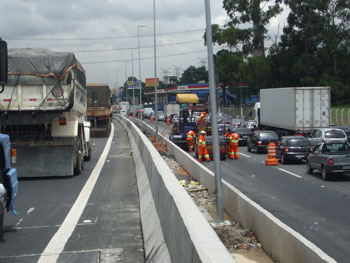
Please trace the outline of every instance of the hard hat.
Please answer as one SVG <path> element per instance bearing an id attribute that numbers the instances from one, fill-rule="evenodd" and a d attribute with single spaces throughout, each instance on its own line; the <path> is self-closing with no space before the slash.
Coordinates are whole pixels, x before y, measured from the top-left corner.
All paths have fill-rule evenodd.
<path id="1" fill-rule="evenodd" d="M 207 133 L 203 130 L 202 129 L 201 134 L 205 134 Z"/>

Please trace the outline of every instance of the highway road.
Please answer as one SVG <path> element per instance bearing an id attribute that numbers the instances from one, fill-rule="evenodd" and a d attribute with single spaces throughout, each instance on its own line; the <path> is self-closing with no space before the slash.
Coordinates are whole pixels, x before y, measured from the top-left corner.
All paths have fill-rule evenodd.
<path id="1" fill-rule="evenodd" d="M 142 231 L 140 225 L 139 200 L 134 165 L 130 150 L 130 144 L 126 133 L 122 128 L 120 124 L 114 121 L 115 131 L 111 138 L 110 150 L 106 152 L 106 158 L 98 162 L 107 144 L 107 138 L 94 138 L 94 147 L 91 161 L 86 163 L 81 175 L 72 177 L 21 179 L 19 183 L 19 190 L 15 206 L 19 216 L 6 214 L 3 233 L 0 242 L 0 262 L 10 263 L 15 262 L 25 263 L 38 262 L 52 262 L 42 255 L 49 254 L 61 245 L 62 249 L 57 262 L 79 262 L 86 263 L 99 262 L 99 258 L 106 257 L 113 262 L 144 262 Z M 95 178 L 96 184 L 91 180 Z M 77 212 L 81 210 L 81 215 Z"/>
<path id="2" fill-rule="evenodd" d="M 248 152 L 245 146 L 239 146 L 240 156 L 239 160 L 231 160 L 221 161 L 221 165 L 222 177 L 249 197 L 282 221 L 315 244 L 330 256 L 339 262 L 350 262 L 350 250 L 347 248 L 350 243 L 350 174 L 335 177 L 328 181 L 322 180 L 321 175 L 317 171 L 312 175 L 307 175 L 304 163 L 280 164 L 276 167 L 264 165 L 268 154 L 257 154 Z M 170 127 L 161 122 L 159 125 L 159 131 L 164 134 L 168 134 Z M 202 163 L 214 172 L 214 162 L 206 163 Z"/>

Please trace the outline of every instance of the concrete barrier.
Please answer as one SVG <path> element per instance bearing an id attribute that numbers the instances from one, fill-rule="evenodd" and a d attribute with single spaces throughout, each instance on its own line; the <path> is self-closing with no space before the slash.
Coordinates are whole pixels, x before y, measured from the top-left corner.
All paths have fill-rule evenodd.
<path id="1" fill-rule="evenodd" d="M 245 228 L 252 229 L 263 246 L 264 250 L 268 252 L 282 263 L 299 263 L 303 262 L 312 263 L 335 263 L 336 261 L 325 253 L 314 244 L 275 217 L 269 212 L 253 201 L 233 186 L 226 181 L 222 179 L 223 205 L 225 210 L 235 221 L 240 223 Z M 203 185 L 213 194 L 215 191 L 214 173 L 198 162 L 189 154 L 167 139 L 160 136 L 159 139 L 167 145 L 168 152 L 174 156 L 177 162 L 181 164 L 183 168 Z M 154 133 L 153 128 L 146 124 L 143 124 L 143 129 L 149 133 Z"/>
<path id="2" fill-rule="evenodd" d="M 145 253 L 147 262 L 202 262 L 206 263 L 227 262 L 234 262 L 233 258 L 227 250 L 214 231 L 192 200 L 186 191 L 180 184 L 168 166 L 158 152 L 147 138 L 134 124 L 123 117 L 119 116 L 117 118 L 124 126 L 128 133 L 133 152 L 137 175 L 138 184 L 140 195 L 140 201 L 141 219 L 144 233 Z"/>

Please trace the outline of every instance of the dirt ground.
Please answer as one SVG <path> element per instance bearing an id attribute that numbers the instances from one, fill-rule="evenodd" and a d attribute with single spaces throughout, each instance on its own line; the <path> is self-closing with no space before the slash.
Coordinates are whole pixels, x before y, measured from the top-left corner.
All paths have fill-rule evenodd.
<path id="1" fill-rule="evenodd" d="M 170 168 L 174 173 L 179 181 L 187 191 L 209 222 L 213 227 L 218 236 L 235 259 L 235 263 L 278 263 L 277 261 L 273 261 L 264 251 L 261 245 L 255 236 L 253 232 L 248 229 L 243 229 L 241 225 L 233 221 L 228 214 L 224 213 L 224 220 L 231 225 L 217 226 L 214 223 L 217 221 L 215 196 L 209 194 L 206 188 L 194 180 L 174 159 L 167 151 L 167 147 L 163 143 L 159 142 L 153 144 Z"/>

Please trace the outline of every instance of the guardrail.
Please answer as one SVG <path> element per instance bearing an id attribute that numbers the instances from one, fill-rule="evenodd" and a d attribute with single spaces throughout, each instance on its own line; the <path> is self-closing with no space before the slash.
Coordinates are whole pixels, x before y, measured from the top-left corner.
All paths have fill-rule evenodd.
<path id="1" fill-rule="evenodd" d="M 302 262 L 313 263 L 336 263 L 336 261 L 325 253 L 314 244 L 292 229 L 259 205 L 250 199 L 236 188 L 223 179 L 222 181 L 223 205 L 225 210 L 235 221 L 239 223 L 245 228 L 252 229 L 265 250 L 282 263 L 298 263 Z M 189 154 L 167 139 L 160 136 L 159 139 L 167 145 L 168 152 L 174 156 L 177 162 L 181 164 L 183 168 L 203 185 L 207 187 L 210 193 L 214 194 L 215 188 L 215 182 L 214 173 L 198 162 Z M 147 133 L 155 133 L 154 129 L 143 122 L 143 127 Z M 139 120 L 134 121 L 139 123 Z"/>
<path id="2" fill-rule="evenodd" d="M 140 203 L 141 219 L 144 237 L 145 254 L 146 262 L 202 262 L 206 263 L 227 262 L 234 262 L 233 258 L 229 253 L 212 228 L 192 200 L 186 191 L 180 184 L 173 173 L 158 152 L 153 146 L 147 137 L 139 130 L 135 124 L 123 117 L 119 116 L 117 118 L 127 130 L 133 152 L 140 198 Z M 150 129 L 144 123 L 143 127 Z"/>

